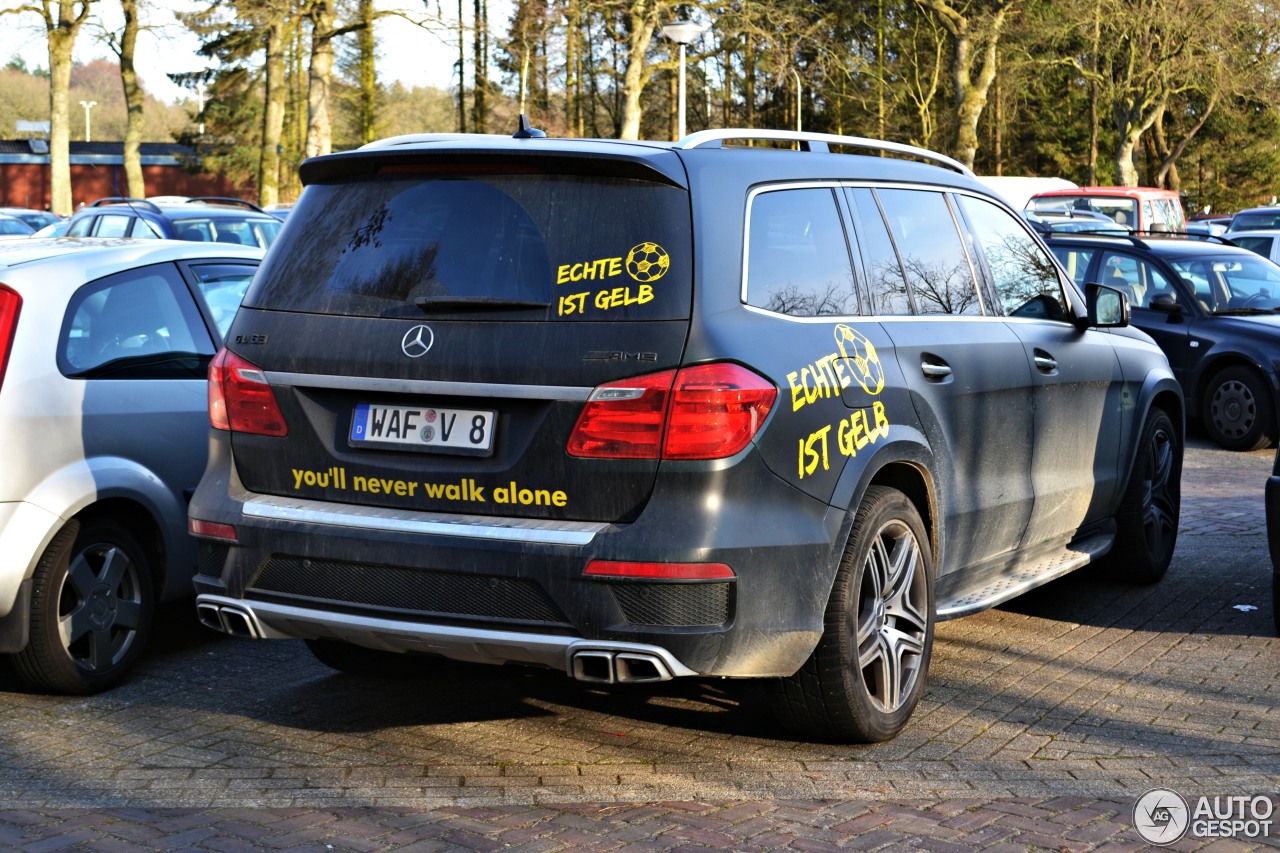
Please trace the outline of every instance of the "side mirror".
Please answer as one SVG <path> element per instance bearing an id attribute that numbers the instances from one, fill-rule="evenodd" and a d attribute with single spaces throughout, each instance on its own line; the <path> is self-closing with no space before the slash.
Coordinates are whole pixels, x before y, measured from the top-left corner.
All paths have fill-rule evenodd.
<path id="1" fill-rule="evenodd" d="M 1085 284 L 1087 312 L 1087 325 L 1091 328 L 1111 328 L 1128 326 L 1130 321 L 1130 310 L 1127 297 L 1118 290 L 1096 283 Z"/>
<path id="2" fill-rule="evenodd" d="M 1182 307 L 1176 300 L 1175 295 L 1168 293 L 1162 293 L 1153 296 L 1149 302 L 1147 307 L 1152 310 L 1168 314 L 1172 316 L 1182 314 Z"/>

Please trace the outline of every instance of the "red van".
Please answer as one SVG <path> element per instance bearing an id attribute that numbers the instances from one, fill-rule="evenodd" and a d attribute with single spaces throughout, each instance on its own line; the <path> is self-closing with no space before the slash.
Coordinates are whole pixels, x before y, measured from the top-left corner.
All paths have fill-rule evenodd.
<path id="1" fill-rule="evenodd" d="M 1044 191 L 1032 196 L 1027 208 L 1036 213 L 1049 213 L 1066 209 L 1084 210 L 1098 212 L 1106 215 L 1118 223 L 1139 232 L 1168 232 L 1185 233 L 1186 219 L 1180 196 L 1176 191 L 1149 187 L 1102 186 Z"/>

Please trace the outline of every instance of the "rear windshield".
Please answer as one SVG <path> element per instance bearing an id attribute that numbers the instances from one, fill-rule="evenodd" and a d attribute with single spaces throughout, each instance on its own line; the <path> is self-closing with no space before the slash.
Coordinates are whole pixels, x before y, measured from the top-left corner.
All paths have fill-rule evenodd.
<path id="1" fill-rule="evenodd" d="M 454 174 L 389 177 L 307 187 L 244 303 L 255 308 L 400 319 L 464 311 L 516 311 L 503 317 L 534 320 L 681 319 L 689 317 L 692 275 L 689 202 L 687 191 L 647 181 L 568 175 L 526 174 L 460 176 Z"/>
<path id="2" fill-rule="evenodd" d="M 1033 198 L 1033 213 L 1052 213 L 1062 211 L 1083 211 L 1103 214 L 1118 223 L 1132 229 L 1139 227 L 1138 202 L 1131 198 L 1090 195 L 1074 196 L 1057 195 Z"/>

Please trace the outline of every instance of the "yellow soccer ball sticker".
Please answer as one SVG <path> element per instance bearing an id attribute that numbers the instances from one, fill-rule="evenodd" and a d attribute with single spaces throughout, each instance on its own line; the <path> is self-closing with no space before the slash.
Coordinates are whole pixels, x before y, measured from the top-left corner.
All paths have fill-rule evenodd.
<path id="1" fill-rule="evenodd" d="M 866 393 L 873 396 L 879 394 L 884 385 L 884 370 L 874 346 L 871 341 L 861 333 L 845 324 L 840 324 L 835 327 L 835 340 L 842 356 L 851 362 L 855 378 Z"/>
<path id="2" fill-rule="evenodd" d="M 628 254 L 625 265 L 627 271 L 633 279 L 644 283 L 653 282 L 661 278 L 670 267 L 670 258 L 666 251 L 659 244 L 652 242 L 644 242 L 632 248 Z"/>

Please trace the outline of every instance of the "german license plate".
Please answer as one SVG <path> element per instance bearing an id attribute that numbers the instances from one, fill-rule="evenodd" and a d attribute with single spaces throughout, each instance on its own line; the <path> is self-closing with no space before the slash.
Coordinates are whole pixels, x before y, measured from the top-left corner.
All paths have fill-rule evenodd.
<path id="1" fill-rule="evenodd" d="M 361 403 L 356 405 L 351 424 L 350 441 L 355 446 L 390 446 L 398 449 L 446 452 L 474 455 L 489 455 L 492 451 L 496 418 L 495 412 L 434 407 L 409 407 Z"/>

